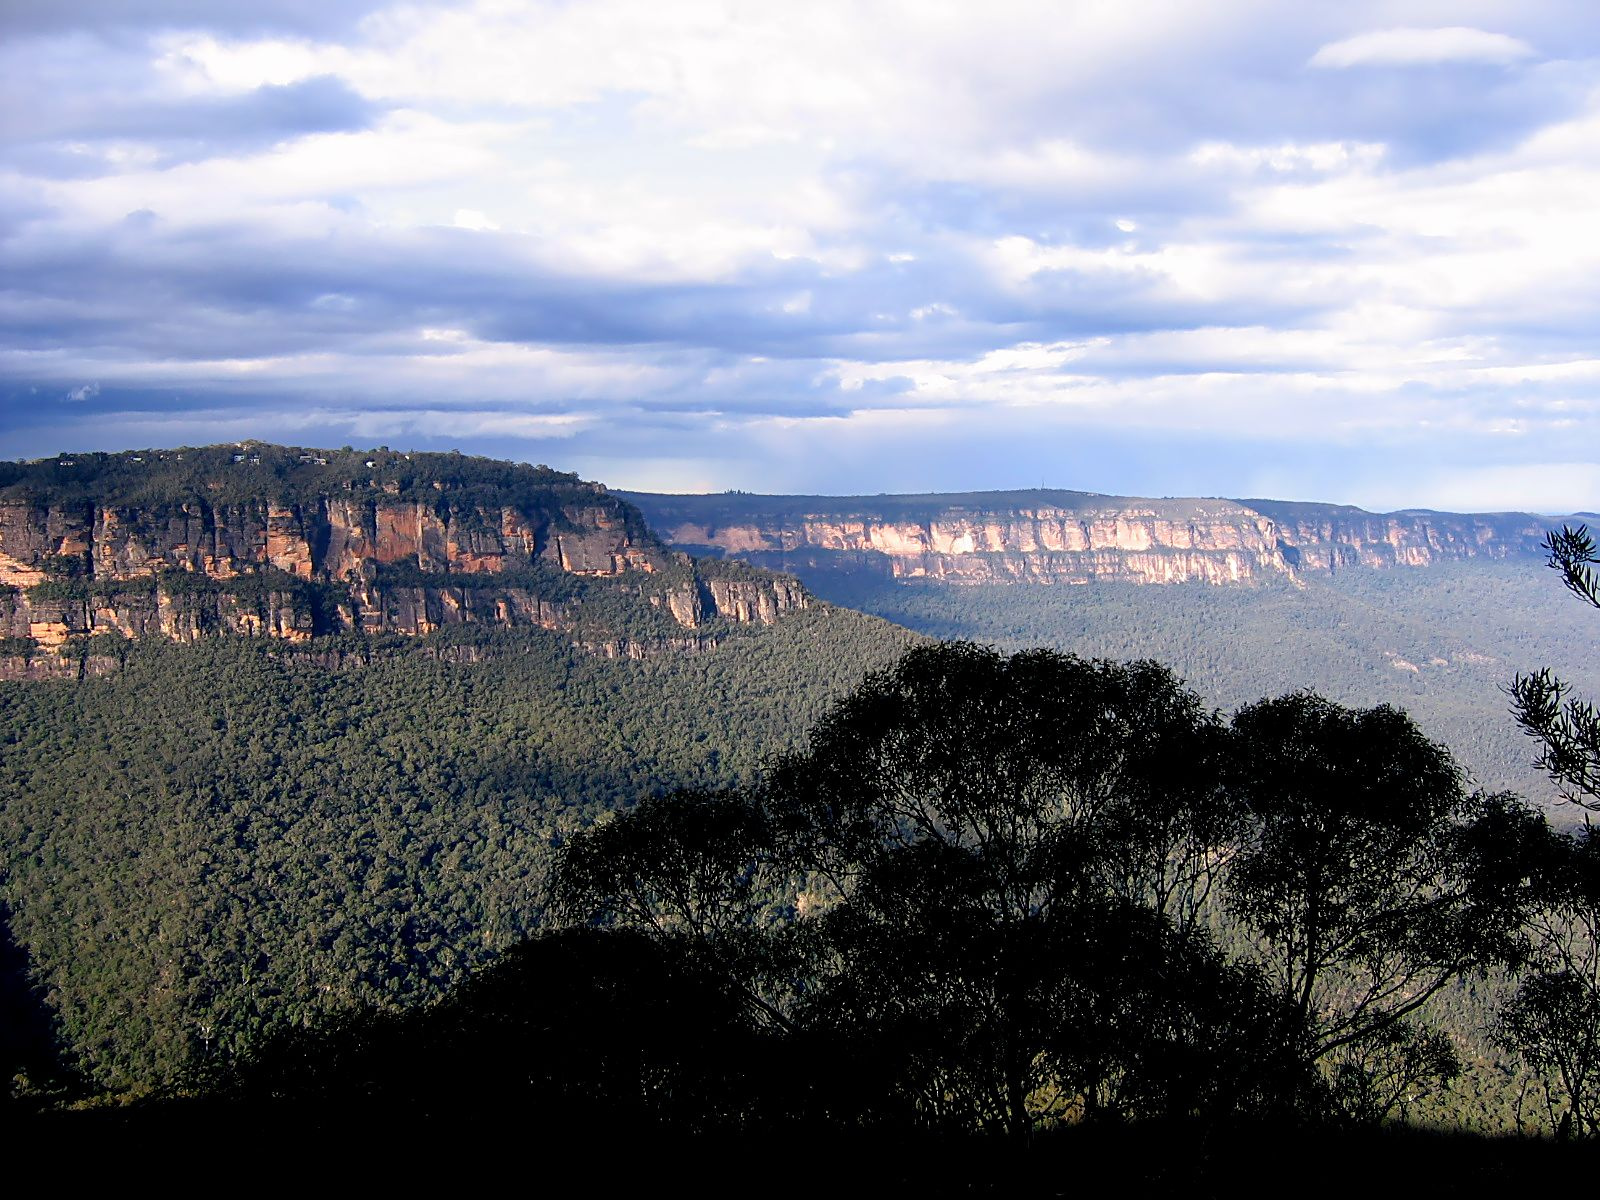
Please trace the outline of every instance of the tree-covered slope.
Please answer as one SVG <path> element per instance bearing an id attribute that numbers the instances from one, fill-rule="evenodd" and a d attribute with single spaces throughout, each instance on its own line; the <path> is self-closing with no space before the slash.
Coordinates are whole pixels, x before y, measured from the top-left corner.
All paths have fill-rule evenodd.
<path id="1" fill-rule="evenodd" d="M 1158 587 L 1105 583 L 1081 587 L 1014 584 L 953 587 L 932 582 L 895 582 L 817 573 L 804 575 L 807 585 L 827 599 L 876 614 L 937 638 L 969 638 L 1011 650 L 1042 644 L 1091 656 L 1155 659 L 1168 664 L 1211 702 L 1226 709 L 1296 689 L 1311 688 L 1347 705 L 1394 704 L 1408 711 L 1431 736 L 1445 743 L 1485 787 L 1514 787 L 1534 799 L 1553 800 L 1553 789 L 1531 763 L 1536 749 L 1514 726 L 1505 689 L 1517 672 L 1559 663 L 1581 693 L 1600 693 L 1600 663 L 1587 613 L 1565 602 L 1559 579 L 1536 561 L 1487 562 L 1478 560 L 1405 571 L 1353 571 L 1243 588 L 1193 584 Z"/>
<path id="2" fill-rule="evenodd" d="M 12 936 L 31 959 L 81 1068 L 99 1086 L 138 1087 L 175 1081 L 239 1050 L 270 1028 L 355 1002 L 404 1003 L 433 995 L 533 929 L 541 908 L 547 855 L 563 833 L 671 785 L 747 780 L 767 755 L 794 742 L 829 701 L 906 646 L 910 634 L 855 613 L 819 606 L 730 638 L 709 653 L 608 660 L 573 648 L 563 636 L 534 630 L 374 642 L 330 669 L 331 656 L 241 640 L 136 644 L 119 672 L 78 682 L 0 683 L 0 900 L 9 905 Z"/>

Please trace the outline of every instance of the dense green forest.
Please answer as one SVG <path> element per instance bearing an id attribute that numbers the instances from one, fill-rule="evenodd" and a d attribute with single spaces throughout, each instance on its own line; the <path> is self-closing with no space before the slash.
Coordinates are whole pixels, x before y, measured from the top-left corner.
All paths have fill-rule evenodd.
<path id="1" fill-rule="evenodd" d="M 612 662 L 578 652 L 557 634 L 457 631 L 420 642 L 329 640 L 301 653 L 242 641 L 125 644 L 122 672 L 80 683 L 0 684 L 0 833 L 7 847 L 3 892 L 16 942 L 30 957 L 75 1060 L 94 1086 L 135 1090 L 199 1077 L 283 1025 L 356 1003 L 405 1004 L 434 997 L 537 927 L 550 847 L 603 814 L 679 784 L 727 786 L 750 780 L 771 755 L 795 743 L 830 700 L 906 646 L 910 633 L 829 607 L 735 634 L 712 653 Z M 1518 667 L 1559 662 L 1578 685 L 1591 678 L 1581 609 L 1561 603 L 1557 581 L 1539 568 L 1471 563 L 1422 572 L 1353 574 L 1304 588 L 960 587 L 902 585 L 837 595 L 941 637 L 969 634 L 1011 649 L 1039 641 L 1112 657 L 1164 657 L 1210 701 L 1230 707 L 1309 684 L 1347 703 L 1398 702 L 1454 748 L 1485 784 L 1544 784 L 1526 764 L 1533 749 L 1507 717 L 1501 685 Z M 1467 1071 L 1422 1111 L 1455 1123 L 1503 1129 L 1514 1123 L 1522 1079 L 1484 1034 L 1502 988 L 1470 976 L 1441 991 L 1431 1011 L 1457 1033 Z"/>
<path id="2" fill-rule="evenodd" d="M 940 639 L 971 639 L 1012 651 L 1041 644 L 1086 655 L 1123 659 L 1152 658 L 1167 664 L 1211 702 L 1228 711 L 1261 698 L 1307 687 L 1347 705 L 1395 704 L 1409 712 L 1430 735 L 1445 743 L 1485 787 L 1512 788 L 1537 801 L 1553 801 L 1554 789 L 1532 765 L 1536 749 L 1511 721 L 1506 689 L 1518 672 L 1558 663 L 1580 692 L 1600 694 L 1600 667 L 1590 615 L 1565 597 L 1558 578 L 1538 561 L 1473 561 L 1404 570 L 1347 572 L 1251 586 L 1097 584 L 1079 587 L 1021 584 L 952 586 L 933 582 L 884 580 L 825 572 L 800 573 L 809 588 L 830 601 L 875 614 Z"/>
<path id="3" fill-rule="evenodd" d="M 545 926 L 548 868 L 557 849 L 606 815 L 673 788 L 748 786 L 869 670 L 894 660 L 916 635 L 850 611 L 820 605 L 769 627 L 746 627 L 709 653 L 611 661 L 576 651 L 565 637 L 533 631 L 461 632 L 424 639 L 331 640 L 302 649 L 224 638 L 191 645 L 127 644 L 121 672 L 79 683 L 0 684 L 0 819 L 12 960 L 26 955 L 84 1087 L 127 1093 L 214 1089 L 298 1030 L 365 1029 L 357 1062 L 425 1035 L 411 1025 L 360 1025 L 385 1013 L 422 1013 Z M 1423 1122 L 1496 1131 L 1544 1124 L 1531 1077 L 1489 1034 L 1507 991 L 1503 970 L 1488 962 L 1445 981 L 1417 1017 L 1448 1042 L 1461 1072 L 1407 1092 L 1399 1112 Z M 1236 953 L 1248 940 L 1220 909 L 1205 918 L 1210 937 Z M 1556 652 L 1530 621 L 1530 655 Z M 1296 595 L 1249 591 L 1297 613 Z M 1081 597 L 1087 589 L 1025 589 L 1022 594 Z M 301 1060 L 332 1051 L 301 1042 Z M 923 595 L 962 597 L 975 589 L 944 589 Z M 1156 648 L 1129 637 L 1125 653 Z M 1507 572 L 1508 590 L 1530 582 Z M 1226 592 L 1193 589 L 1202 602 Z"/>
<path id="4" fill-rule="evenodd" d="M 614 1044 L 618 1025 L 658 1021 L 699 1048 L 691 1093 L 744 1076 L 739 1056 L 773 1051 L 772 1029 L 749 1026 L 743 995 L 769 1005 L 806 1099 L 722 1095 L 712 1128 L 750 1099 L 841 1129 L 824 1063 L 842 1083 L 894 1040 L 794 1041 L 792 1020 L 832 1003 L 826 1026 L 901 1005 L 897 1037 L 921 1028 L 914 1087 L 877 1078 L 861 1120 L 1019 1130 L 1048 1081 L 1018 1078 L 1009 1100 L 968 1092 L 962 1114 L 949 1108 L 972 1064 L 940 1059 L 939 1044 L 964 1040 L 987 1001 L 936 1006 L 994 965 L 910 964 L 928 995 L 904 990 L 909 917 L 960 916 L 968 877 L 945 861 L 870 852 L 850 869 L 884 872 L 868 891 L 739 866 L 767 818 L 674 850 L 671 861 L 711 863 L 683 894 L 732 886 L 750 930 L 796 929 L 774 940 L 757 975 L 810 981 L 784 1001 L 710 975 L 679 971 L 683 948 L 551 933 L 551 866 L 575 844 L 642 825 L 609 821 L 652 797 L 764 797 L 775 765 L 837 730 L 838 701 L 925 636 L 1014 651 L 1044 645 L 1102 660 L 1085 670 L 1115 679 L 1118 661 L 1158 660 L 1196 690 L 1174 702 L 1202 737 L 1155 752 L 1162 780 L 1089 842 L 1103 867 L 1144 844 L 1142 820 L 1216 766 L 1207 739 L 1281 710 L 1346 719 L 1307 696 L 1257 703 L 1310 688 L 1340 704 L 1404 708 L 1420 723 L 1415 757 L 1452 782 L 1454 767 L 1423 735 L 1449 746 L 1475 786 L 1516 789 L 1569 822 L 1508 711 L 1511 678 L 1548 663 L 1579 693 L 1600 693 L 1589 618 L 1538 563 L 1470 561 L 1402 571 L 1350 571 L 1243 587 L 961 585 L 814 572 L 805 582 L 826 601 L 765 626 L 712 617 L 687 634 L 641 585 L 770 578 L 744 563 L 664 557 L 657 571 L 588 579 L 539 563 L 513 574 L 430 573 L 409 562 L 372 566 L 383 586 L 523 587 L 573 608 L 567 632 L 460 625 L 419 638 L 349 633 L 301 644 L 219 637 L 188 645 L 104 635 L 71 646 L 117 667 L 73 682 L 0 683 L 0 995 L 4 1066 L 62 1097 L 261 1094 L 336 1099 L 312 1065 L 326 1057 L 421 1105 L 418 1079 L 448 1090 L 461 1036 L 489 1063 L 500 1035 L 473 1022 L 529 1021 L 530 991 L 551 983 L 549 1028 L 588 1030 L 563 1051 L 540 1032 L 535 1052 L 582 1075 L 597 1061 L 684 1049 Z M 1208 900 L 1149 918 L 1100 898 L 1056 932 L 1088 957 L 1039 995 L 1041 1014 L 1065 1003 L 1058 983 L 1113 1024 L 1073 1049 L 1054 1032 L 1032 1054 L 1091 1056 L 1124 1037 L 1129 1062 L 1049 1104 L 1068 1123 L 1137 1093 L 1126 1114 L 1164 1112 L 1178 1082 L 1216 1097 L 1228 1071 L 1195 1069 L 1186 1082 L 1137 1074 L 1162 1055 L 1254 1046 L 1289 1074 L 1235 1092 L 1243 1113 L 1311 1061 L 1290 1089 L 1316 1109 L 1496 1131 L 1549 1124 L 1530 1062 L 1494 1031 L 1527 957 L 1510 945 L 1441 965 L 1401 1024 L 1364 1029 L 1358 1055 L 1303 1010 L 1297 1027 L 1338 1059 L 1305 1058 L 1279 1018 L 1240 1026 L 1229 1013 L 1278 1011 L 1256 957 L 1272 940 L 1272 919 Z M 0 496 L 159 507 L 193 499 L 288 502 L 364 488 L 445 505 L 588 502 L 603 490 L 554 471 L 452 456 L 245 446 L 0 463 Z M 847 767 L 878 754 L 876 781 L 911 778 L 971 732 L 933 710 L 885 745 L 834 748 Z M 1031 714 L 1024 747 L 992 745 L 992 771 L 1032 770 L 1078 736 Z M 216 586 L 301 588 L 315 608 L 320 585 L 269 573 L 232 583 L 180 575 L 118 584 L 178 598 Z M 1114 777 L 1151 750 L 1143 717 L 1083 742 Z M 1571 999 L 1555 984 L 1518 1000 L 1551 1065 L 1569 1041 L 1549 1033 Z M 1572 888 L 1542 909 L 1545 946 L 1588 917 Z M 86 596 L 101 585 L 51 559 L 41 589 Z M 584 923 L 617 919 L 604 889 L 561 914 Z M 1467 829 L 1484 803 L 1449 782 L 1449 819 Z M 1144 1043 L 1141 1013 L 1175 1012 L 1166 1050 Z M 982 928 L 935 924 L 927 932 L 982 953 Z M 1265 799 L 1289 795 L 1299 777 L 1290 757 L 1277 765 Z M 409 1047 L 438 1060 L 409 1082 L 396 1064 Z M 642 544 L 655 539 L 625 504 L 617 517 Z M 1120 977 L 1147 950 L 1161 978 Z M 633 931 L 653 938 L 662 920 L 646 912 Z M 930 846 L 961 821 L 937 819 Z M 1126 678 L 1167 679 L 1146 663 Z M 843 919 L 808 920 L 842 901 Z"/>
<path id="5" fill-rule="evenodd" d="M 865 1105 L 851 1121 L 890 1108 L 915 1125 L 984 1130 L 1022 1143 L 1055 1123 L 1283 1116 L 1373 1123 L 1394 1115 L 1448 1120 L 1436 1098 L 1461 1074 L 1461 1037 L 1428 1002 L 1492 966 L 1518 970 L 1548 939 L 1529 935 L 1535 915 L 1570 908 L 1594 883 L 1590 842 L 1556 833 L 1518 797 L 1469 791 L 1450 755 L 1392 706 L 1353 710 L 1304 692 L 1245 706 L 1226 724 L 1164 668 L 1029 651 L 1009 657 L 963 642 L 916 647 L 830 709 L 801 750 L 781 756 L 757 787 L 716 794 L 677 792 L 575 836 L 557 857 L 555 896 L 562 915 L 635 932 L 744 1001 L 719 1020 L 771 1044 L 806 1043 L 867 1065 L 853 1100 L 832 1095 L 829 1110 Z M 780 1105 L 805 1104 L 856 1072 L 842 1063 L 809 1088 L 722 1067 L 718 1084 L 756 1092 L 729 1112 L 753 1112 L 773 1085 Z M 1591 1121 L 1588 1095 L 1572 1094 L 1580 1125 Z M 1534 1022 L 1564 1038 L 1567 1014 Z"/>
<path id="6" fill-rule="evenodd" d="M 443 490 L 458 504 L 518 505 L 591 498 L 601 489 L 570 472 L 456 453 L 400 452 L 387 448 L 335 450 L 246 442 L 233 445 L 65 454 L 39 460 L 0 462 L 0 498 L 56 505 L 91 503 L 103 506 L 141 508 L 161 507 L 198 499 L 214 504 L 255 503 L 308 504 L 332 493 L 375 489 L 402 500 L 436 501 Z"/>
<path id="7" fill-rule="evenodd" d="M 1567 1005 L 1573 940 L 1594 947 L 1600 839 L 1556 830 L 1517 797 L 1473 791 L 1447 753 L 1394 707 L 1348 708 L 1304 692 L 1248 705 L 1225 720 L 1156 663 L 1118 664 L 1035 650 L 1008 657 L 969 643 L 921 643 L 829 705 L 806 738 L 741 787 L 682 787 L 568 832 L 550 852 L 550 905 L 542 926 L 442 993 L 402 1007 L 369 996 L 278 1025 L 189 1082 L 189 1097 L 35 1125 L 42 1133 L 209 1144 L 228 1130 L 362 1146 L 400 1127 L 487 1144 L 535 1144 L 542 1177 L 646 1181 L 666 1158 L 693 1162 L 702 1183 L 812 1195 L 818 1180 L 807 1170 L 769 1178 L 771 1163 L 808 1153 L 853 1184 L 937 1194 L 1008 1194 L 1108 1172 L 1127 1188 L 1274 1195 L 1315 1164 L 1298 1193 L 1336 1196 L 1372 1180 L 1458 1195 L 1551 1179 L 1583 1163 L 1574 1147 L 1462 1134 L 1482 1101 L 1462 1076 L 1466 1027 L 1452 989 L 1494 970 L 1521 983 L 1514 1023 L 1485 1010 L 1506 1055 L 1555 1053 L 1587 1069 L 1598 1060 L 1580 1036 L 1588 999 Z M 1571 1138 L 1600 1135 L 1600 1092 L 1547 1069 L 1548 1107 L 1535 1097 L 1521 1124 Z"/>
<path id="8" fill-rule="evenodd" d="M 909 634 L 866 616 L 823 606 L 732 636 L 712 652 L 614 661 L 579 652 L 562 636 L 530 630 L 378 642 L 328 668 L 336 643 L 299 652 L 241 639 L 129 644 L 121 672 L 79 683 L 0 683 L 0 889 L 15 941 L 30 957 L 76 1064 L 94 1087 L 138 1090 L 200 1076 L 276 1027 L 356 1003 L 403 1004 L 431 997 L 531 931 L 540 918 L 548 851 L 566 833 L 668 786 L 747 781 L 769 754 L 794 743 L 830 700 L 908 644 Z"/>

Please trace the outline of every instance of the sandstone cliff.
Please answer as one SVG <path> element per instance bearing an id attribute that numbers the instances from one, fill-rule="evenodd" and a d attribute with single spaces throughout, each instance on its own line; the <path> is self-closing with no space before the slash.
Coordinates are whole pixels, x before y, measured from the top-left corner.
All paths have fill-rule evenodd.
<path id="1" fill-rule="evenodd" d="M 1436 562 L 1542 556 L 1544 533 L 1562 520 L 1523 513 L 1465 514 L 1417 510 L 1375 514 L 1350 506 L 1248 499 L 1242 502 L 1273 521 L 1291 569 L 1327 572 L 1348 567 L 1374 568 L 1423 567 Z"/>
<path id="2" fill-rule="evenodd" d="M 0 464 L 0 653 L 13 659 L 10 675 L 60 674 L 61 650 L 92 668 L 110 641 L 158 636 L 183 642 L 220 634 L 299 642 L 326 634 L 425 634 L 458 624 L 566 630 L 601 653 L 629 654 L 651 645 L 701 644 L 719 622 L 771 622 L 807 601 L 797 582 L 732 564 L 697 562 L 662 545 L 631 506 L 596 485 L 559 472 L 443 455 L 311 451 L 254 445 L 70 457 L 29 464 Z"/>
<path id="3" fill-rule="evenodd" d="M 761 566 L 800 572 L 872 572 L 892 578 L 971 583 L 1015 581 L 1076 584 L 1096 581 L 1237 583 L 1349 568 L 1417 567 L 1444 560 L 1537 555 L 1548 521 L 1528 514 L 1457 514 L 1415 511 L 1375 514 L 1351 507 L 1252 500 L 1118 498 L 1087 493 L 1044 491 L 865 497 L 770 497 L 739 494 L 681 496 L 623 493 L 671 544 L 700 553 L 721 554 Z"/>

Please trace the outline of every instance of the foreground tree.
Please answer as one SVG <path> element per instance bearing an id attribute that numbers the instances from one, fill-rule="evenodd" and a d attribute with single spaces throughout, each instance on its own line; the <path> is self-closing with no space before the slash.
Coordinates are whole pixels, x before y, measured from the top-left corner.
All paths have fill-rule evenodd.
<path id="1" fill-rule="evenodd" d="M 624 816 L 602 823 L 571 840 L 561 853 L 552 883 L 552 905 L 569 920 L 645 932 L 685 963 L 721 975 L 742 999 L 751 1019 L 759 1025 L 792 1032 L 793 974 L 804 951 L 783 919 L 794 915 L 782 900 L 791 883 L 789 871 L 776 860 L 769 816 L 757 799 L 744 793 L 691 788 L 644 800 Z"/>
<path id="2" fill-rule="evenodd" d="M 920 646 L 842 699 L 814 729 L 807 749 L 778 759 L 757 795 L 676 793 L 573 838 L 556 865 L 557 904 L 569 917 L 637 930 L 734 983 L 755 1026 L 821 1047 L 838 1062 L 869 1063 L 855 1111 L 908 1105 L 921 1123 L 1000 1132 L 1020 1141 L 1049 1119 L 1224 1116 L 1340 1105 L 1359 1117 L 1377 1120 L 1456 1068 L 1448 1042 L 1407 1020 L 1462 972 L 1510 958 L 1525 892 L 1517 848 L 1537 822 L 1511 797 L 1467 795 L 1451 758 L 1394 709 L 1351 711 L 1306 694 L 1251 706 L 1228 728 L 1164 669 L 1151 663 L 1112 664 L 1039 650 L 1006 657 L 970 643 Z M 1222 912 L 1246 951 L 1230 960 L 1213 939 Z"/>
<path id="3" fill-rule="evenodd" d="M 1180 1115 L 1278 1103 L 1303 1055 L 1288 1054 L 1294 1022 L 1251 967 L 1226 964 L 1199 923 L 1236 824 L 1222 777 L 1223 725 L 1166 671 L 1152 664 L 1112 665 L 1039 650 L 1006 658 L 979 646 L 925 646 L 867 680 L 816 727 L 807 750 L 778 760 L 757 802 L 734 797 L 665 797 L 571 842 L 556 871 L 557 896 L 567 914 L 693 940 L 741 978 L 746 994 L 772 1020 L 882 1065 L 882 1080 L 927 1122 L 990 1129 L 1025 1139 L 1040 1119 L 1077 1114 Z M 760 895 L 794 919 L 763 931 Z"/>
<path id="4" fill-rule="evenodd" d="M 1590 702 L 1579 697 L 1549 667 L 1516 677 L 1511 687 L 1513 715 L 1522 729 L 1542 745 L 1536 764 L 1550 775 L 1566 801 L 1593 811 L 1600 811 L 1600 711 Z M 1600 608 L 1600 578 L 1594 570 L 1600 563 L 1600 552 L 1585 525 L 1547 533 L 1548 565 L 1559 572 L 1567 589 L 1591 607 Z"/>
<path id="5" fill-rule="evenodd" d="M 966 642 L 915 648 L 889 670 L 873 673 L 811 732 L 808 749 L 777 762 L 765 794 L 775 833 L 785 858 L 845 895 L 872 868 L 909 847 L 934 845 L 972 857 L 995 872 L 984 899 L 998 918 L 1020 918 L 1048 906 L 1049 895 L 1088 891 L 1155 909 L 1183 929 L 1193 927 L 1204 907 L 1238 821 L 1224 782 L 1225 728 L 1167 669 L 1149 661 L 1117 665 L 1039 649 L 1006 657 Z"/>
<path id="6" fill-rule="evenodd" d="M 864 1038 L 887 1034 L 901 1047 L 902 1081 L 925 1115 L 1026 1136 L 1038 1120 L 1076 1113 L 1164 1114 L 1198 1102 L 1197 1074 L 1220 1083 L 1209 1099 L 1251 1091 L 1243 1081 L 1222 1082 L 1230 1068 L 1279 1061 L 1268 1039 L 1285 1028 L 1263 1021 L 1253 976 L 1227 971 L 1197 924 L 1234 825 L 1222 773 L 1223 726 L 1167 670 L 1151 663 L 1111 664 L 1038 650 L 1005 658 L 988 649 L 958 643 L 914 649 L 894 669 L 871 676 L 814 729 L 808 750 L 778 763 L 766 797 L 787 860 L 833 901 L 818 920 L 830 956 L 808 1014 Z M 1213 1051 L 1222 1045 L 1250 1051 L 1224 1063 Z"/>
<path id="7" fill-rule="evenodd" d="M 1600 1136 L 1600 840 L 1586 818 L 1584 828 L 1570 833 L 1550 832 L 1538 858 L 1539 905 L 1531 921 L 1531 970 L 1500 1016 L 1499 1035 L 1503 1043 L 1519 1051 L 1538 1075 L 1551 1127 L 1562 1136 Z M 1578 696 L 1549 667 L 1516 678 L 1511 688 L 1513 714 L 1522 729 L 1541 744 L 1537 764 L 1548 773 L 1566 801 L 1589 811 L 1600 811 L 1600 709 Z M 1585 525 L 1547 533 L 1548 565 L 1559 572 L 1567 589 L 1590 607 L 1600 608 L 1600 552 Z"/>
<path id="8" fill-rule="evenodd" d="M 750 1018 L 743 999 L 722 973 L 682 960 L 670 946 L 632 930 L 566 929 L 543 933 L 518 945 L 434 1004 L 403 1010 L 355 1009 L 331 1015 L 309 1026 L 284 1029 L 251 1050 L 234 1071 L 233 1088 L 242 1101 L 290 1106 L 305 1119 L 378 1120 L 387 1112 L 400 1122 L 428 1112 L 448 1121 L 516 1121 L 524 1130 L 546 1128 L 570 1134 L 621 1128 L 662 1128 L 693 1132 L 710 1128 L 738 1128 L 752 1111 L 751 1066 L 771 1060 L 773 1037 Z M 763 1079 L 785 1078 L 782 1072 L 766 1071 Z"/>
<path id="9" fill-rule="evenodd" d="M 1449 1080 L 1459 1069 L 1447 1041 L 1409 1022 L 1441 989 L 1467 972 L 1516 959 L 1530 895 L 1525 882 L 1525 847 L 1539 836 L 1543 822 L 1514 796 L 1469 794 L 1448 751 L 1427 739 L 1404 713 L 1390 707 L 1351 710 L 1306 692 L 1248 706 L 1234 718 L 1233 786 L 1248 814 L 1227 883 L 1226 908 L 1259 942 L 1259 960 L 1311 1035 L 1313 1055 L 1323 1064 L 1347 1110 L 1357 1116 L 1381 1116 L 1403 1101 L 1413 1086 Z"/>
<path id="10" fill-rule="evenodd" d="M 1531 969 L 1501 1014 L 1498 1033 L 1502 1043 L 1517 1050 L 1536 1073 L 1551 1129 L 1562 1136 L 1600 1137 L 1600 838 L 1588 826 L 1572 832 L 1548 831 L 1536 872 L 1538 904 L 1528 923 L 1532 934 Z"/>

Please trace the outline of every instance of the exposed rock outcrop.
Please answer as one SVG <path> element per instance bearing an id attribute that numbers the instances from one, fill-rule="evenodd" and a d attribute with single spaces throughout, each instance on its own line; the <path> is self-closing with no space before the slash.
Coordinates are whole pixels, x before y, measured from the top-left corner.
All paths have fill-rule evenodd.
<path id="1" fill-rule="evenodd" d="M 795 581 L 720 563 L 701 564 L 660 544 L 633 507 L 594 484 L 557 472 L 443 455 L 307 451 L 251 444 L 247 447 L 93 456 L 0 466 L 0 656 L 12 659 L 7 673 L 29 677 L 62 673 L 48 655 L 105 636 L 185 641 L 225 634 L 303 644 L 318 635 L 344 633 L 422 635 L 456 625 L 527 626 L 572 632 L 602 653 L 635 653 L 630 647 L 705 645 L 704 627 L 717 621 L 771 623 L 808 600 Z"/>
<path id="2" fill-rule="evenodd" d="M 1354 507 L 1262 500 L 1243 502 L 1273 521 L 1292 570 L 1329 571 L 1350 567 L 1372 568 L 1421 567 L 1437 562 L 1482 558 L 1500 559 L 1542 555 L 1544 533 L 1560 520 L 1523 513 L 1464 514 L 1417 510 L 1375 514 Z"/>
<path id="3" fill-rule="evenodd" d="M 739 494 L 681 496 L 623 493 L 670 543 L 685 549 L 737 558 L 763 567 L 800 572 L 871 572 L 897 579 L 930 579 L 956 583 L 1027 582 L 1237 583 L 1349 568 L 1416 567 L 1453 559 L 1516 557 L 1537 554 L 1548 521 L 1528 514 L 1457 514 L 1415 511 L 1375 514 L 1344 506 L 1250 500 L 1121 498 L 1074 492 L 1035 492 L 866 497 L 770 497 Z"/>

